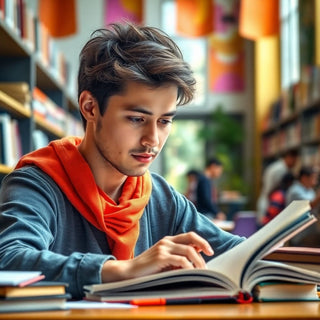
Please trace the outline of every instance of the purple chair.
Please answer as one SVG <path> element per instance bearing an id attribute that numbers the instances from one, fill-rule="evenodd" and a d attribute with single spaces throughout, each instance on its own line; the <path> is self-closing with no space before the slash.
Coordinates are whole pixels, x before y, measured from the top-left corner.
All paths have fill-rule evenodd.
<path id="1" fill-rule="evenodd" d="M 250 236 L 258 230 L 256 218 L 256 215 L 254 211 L 240 211 L 235 214 L 234 219 L 234 227 L 231 233 L 241 236 L 248 237 Z"/>

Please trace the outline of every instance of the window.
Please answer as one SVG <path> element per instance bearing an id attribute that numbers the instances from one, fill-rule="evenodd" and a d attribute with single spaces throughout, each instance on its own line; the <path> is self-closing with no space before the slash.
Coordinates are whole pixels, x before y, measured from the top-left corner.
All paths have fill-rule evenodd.
<path id="1" fill-rule="evenodd" d="M 204 122 L 201 120 L 176 120 L 173 125 L 171 133 L 165 146 L 163 151 L 164 157 L 163 156 L 164 166 L 164 175 L 168 182 L 176 188 L 179 192 L 184 193 L 186 185 L 185 174 L 190 169 L 197 169 L 202 170 L 205 164 L 205 145 L 204 141 L 198 138 L 198 131 L 204 126 Z"/>
<path id="2" fill-rule="evenodd" d="M 299 43 L 299 24 L 298 17 L 299 19 L 298 8 L 298 0 L 280 0 L 281 36 L 281 86 L 283 89 L 287 89 L 293 84 L 299 81 L 300 77 L 300 66 Z"/>

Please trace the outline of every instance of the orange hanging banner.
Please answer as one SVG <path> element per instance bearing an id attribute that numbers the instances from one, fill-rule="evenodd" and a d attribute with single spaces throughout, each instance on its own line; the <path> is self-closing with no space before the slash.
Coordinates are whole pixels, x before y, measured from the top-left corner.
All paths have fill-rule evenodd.
<path id="1" fill-rule="evenodd" d="M 279 33 L 279 27 L 280 23 L 279 14 L 279 0 L 241 0 L 240 5 L 239 28 L 239 33 L 242 37 L 253 40 L 256 40 L 262 37 L 276 35 Z"/>
<path id="2" fill-rule="evenodd" d="M 176 0 L 177 28 L 177 33 L 183 36 L 196 37 L 205 36 L 213 32 L 214 21 L 213 16 L 213 0 Z"/>
<path id="3" fill-rule="evenodd" d="M 39 0 L 39 18 L 42 23 L 46 26 L 49 32 L 52 37 L 62 37 L 71 35 L 75 34 L 77 29 L 76 14 L 76 5 L 75 0 Z"/>

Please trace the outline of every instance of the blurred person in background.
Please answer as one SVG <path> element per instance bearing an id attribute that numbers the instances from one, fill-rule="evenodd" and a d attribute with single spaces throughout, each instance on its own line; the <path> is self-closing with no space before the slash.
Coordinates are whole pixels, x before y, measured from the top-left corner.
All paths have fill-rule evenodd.
<path id="1" fill-rule="evenodd" d="M 297 179 L 288 190 L 286 198 L 286 204 L 289 205 L 292 201 L 297 200 L 309 200 L 312 211 L 315 216 L 318 216 L 320 207 L 320 189 L 318 188 L 319 178 L 319 171 L 316 167 L 308 166 L 302 166 Z M 290 244 L 296 246 L 303 246 L 320 247 L 320 225 L 318 219 L 318 222 L 309 227 L 294 237 L 290 240 Z"/>
<path id="2" fill-rule="evenodd" d="M 258 226 L 264 225 L 263 224 L 264 217 L 266 213 L 268 204 L 268 198 L 271 192 L 279 183 L 284 175 L 288 172 L 293 172 L 297 162 L 299 155 L 298 151 L 294 149 L 290 149 L 283 154 L 283 156 L 270 164 L 265 168 L 262 179 L 262 186 L 260 194 L 257 203 L 257 209 L 256 207 L 257 215 L 257 222 Z"/>
<path id="3" fill-rule="evenodd" d="M 195 169 L 191 169 L 186 173 L 187 185 L 185 195 L 190 201 L 196 205 L 197 199 L 197 189 L 199 172 Z"/>
<path id="4" fill-rule="evenodd" d="M 207 162 L 203 173 L 199 173 L 198 178 L 196 197 L 197 197 L 196 204 L 197 210 L 210 218 L 214 218 L 220 220 L 226 220 L 226 214 L 219 208 L 218 203 L 218 190 L 216 184 L 217 179 L 222 175 L 223 171 L 223 166 L 221 161 L 216 158 L 210 158 Z"/>
<path id="5" fill-rule="evenodd" d="M 283 210 L 286 206 L 286 199 L 287 191 L 294 182 L 295 181 L 295 177 L 292 172 L 287 172 L 282 178 L 279 184 L 276 188 L 271 191 L 268 200 L 268 204 L 265 216 L 263 218 L 263 225 L 267 224 L 269 222 Z"/>

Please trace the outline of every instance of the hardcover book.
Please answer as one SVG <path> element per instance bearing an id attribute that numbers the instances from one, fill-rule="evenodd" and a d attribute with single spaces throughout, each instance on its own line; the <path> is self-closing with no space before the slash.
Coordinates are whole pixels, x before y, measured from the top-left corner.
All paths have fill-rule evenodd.
<path id="1" fill-rule="evenodd" d="M 269 282 L 263 282 L 254 287 L 253 296 L 255 301 L 265 302 L 280 301 L 320 301 L 318 295 L 317 284 L 307 283 L 302 283 L 278 282 Z"/>
<path id="2" fill-rule="evenodd" d="M 62 295 L 66 293 L 66 289 L 67 285 L 66 283 L 47 281 L 40 281 L 24 286 L 0 286 L 0 298 L 11 298 L 15 297 L 19 298 L 26 297 L 39 297 L 57 295 Z"/>
<path id="3" fill-rule="evenodd" d="M 16 312 L 37 311 L 61 310 L 66 308 L 66 301 L 71 298 L 71 294 L 66 294 L 62 295 L 58 295 L 38 297 L 29 297 L 19 298 L 15 297 L 9 298 L 0 298 L 0 313 Z"/>
<path id="4" fill-rule="evenodd" d="M 264 260 L 276 261 L 287 262 L 299 263 L 314 264 L 320 264 L 320 248 L 306 247 L 296 247 L 292 246 L 288 247 L 284 246 L 276 249 L 265 256 Z"/>

